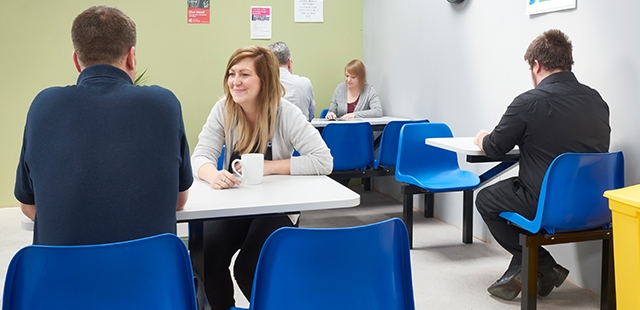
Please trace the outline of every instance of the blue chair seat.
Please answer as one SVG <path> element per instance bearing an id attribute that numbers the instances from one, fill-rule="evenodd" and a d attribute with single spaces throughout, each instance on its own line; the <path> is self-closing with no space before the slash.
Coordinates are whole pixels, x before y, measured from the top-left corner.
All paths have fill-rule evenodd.
<path id="1" fill-rule="evenodd" d="M 372 167 L 375 168 L 388 168 L 395 167 L 397 159 L 400 131 L 405 124 L 413 123 L 430 122 L 427 120 L 397 120 L 390 122 L 385 126 L 380 138 L 380 144 L 378 150 L 378 156 L 374 161 Z"/>
<path id="2" fill-rule="evenodd" d="M 320 114 L 319 117 L 320 118 L 325 118 L 329 110 L 330 109 L 323 109 Z"/>
<path id="3" fill-rule="evenodd" d="M 433 217 L 434 193 L 440 192 L 463 191 L 463 243 L 472 243 L 473 218 L 473 191 L 480 183 L 479 177 L 474 173 L 460 169 L 456 153 L 425 144 L 425 139 L 430 138 L 453 137 L 452 132 L 445 123 L 429 123 L 417 123 L 405 124 L 400 131 L 395 176 L 397 181 L 404 183 L 402 187 L 403 201 L 403 217 L 408 228 L 410 245 L 412 245 L 413 235 L 413 194 L 425 194 L 425 217 Z"/>
<path id="4" fill-rule="evenodd" d="M 364 309 L 415 310 L 411 271 L 409 247 L 406 228 L 401 220 L 395 218 L 378 223 L 355 227 L 335 228 L 299 228 L 285 227 L 274 232 L 266 241 L 261 252 L 256 269 L 250 303 L 250 310 L 341 310 Z"/>
<path id="5" fill-rule="evenodd" d="M 370 123 L 366 122 L 342 122 L 329 124 L 322 130 L 322 137 L 330 150 L 333 160 L 333 171 L 340 171 L 360 169 L 364 170 L 372 164 L 373 160 L 373 131 Z"/>
<path id="6" fill-rule="evenodd" d="M 105 244 L 74 246 L 58 246 L 36 245 L 26 246 L 16 253 L 10 262 L 5 280 L 2 310 L 75 309 L 185 309 L 193 310 L 197 308 L 191 263 L 187 249 L 183 241 L 174 234 L 162 234 L 156 236 L 121 242 Z"/>
<path id="7" fill-rule="evenodd" d="M 411 176 L 405 175 L 395 178 L 400 182 L 411 184 L 435 193 L 438 192 L 442 192 L 461 191 L 476 188 L 479 183 L 479 179 L 477 175 L 472 172 L 458 169 L 459 170 L 448 170 L 430 174 L 426 174 Z"/>
<path id="8" fill-rule="evenodd" d="M 542 183 L 536 216 L 530 220 L 515 212 L 503 212 L 498 215 L 533 234 L 543 231 L 552 235 L 556 232 L 585 230 L 598 227 L 609 228 L 611 221 L 611 213 L 608 207 L 608 201 L 603 195 L 604 191 L 619 188 L 624 185 L 623 172 L 623 156 L 621 151 L 614 153 L 566 153 L 559 156 L 550 164 Z"/>

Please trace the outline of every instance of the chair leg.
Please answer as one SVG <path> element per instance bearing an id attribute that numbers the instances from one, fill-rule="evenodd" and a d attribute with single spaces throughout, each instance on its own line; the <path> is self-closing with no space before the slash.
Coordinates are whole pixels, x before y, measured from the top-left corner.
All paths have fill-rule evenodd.
<path id="1" fill-rule="evenodd" d="M 463 193 L 463 235 L 462 239 L 464 244 L 471 244 L 473 241 L 473 196 L 474 190 L 464 190 Z"/>
<path id="2" fill-rule="evenodd" d="M 433 218 L 434 214 L 434 197 L 436 195 L 432 192 L 426 192 L 424 198 L 424 217 L 427 218 Z"/>
<path id="3" fill-rule="evenodd" d="M 363 186 L 365 191 L 370 191 L 371 189 L 371 183 L 372 179 L 369 177 L 365 178 L 362 178 L 362 180 Z"/>
<path id="4" fill-rule="evenodd" d="M 409 240 L 409 244 L 410 248 L 413 248 L 413 191 L 409 190 L 409 186 L 403 184 L 402 188 L 403 196 L 403 219 L 407 228 Z"/>
<path id="5" fill-rule="evenodd" d="M 521 299 L 521 309 L 528 310 L 535 310 L 537 306 L 537 278 L 538 256 L 538 245 L 529 246 L 527 242 L 527 235 L 520 234 L 520 244 L 522 247 L 522 265 L 521 280 L 522 284 Z"/>
<path id="6" fill-rule="evenodd" d="M 585 231 L 563 233 L 550 236 L 540 234 L 528 236 L 524 234 L 520 234 L 519 239 L 519 243 L 522 248 L 522 271 L 521 276 L 522 286 L 521 309 L 536 309 L 537 299 L 538 250 L 538 246 L 579 242 L 597 240 L 602 240 L 602 259 L 601 298 L 600 309 L 605 309 L 609 310 L 616 309 L 614 269 L 615 269 L 613 257 L 613 239 L 611 230 L 589 230 Z"/>
<path id="7" fill-rule="evenodd" d="M 601 297 L 600 310 L 612 310 L 616 309 L 615 283 L 615 279 L 613 251 L 613 239 L 602 239 L 602 260 L 601 283 Z"/>

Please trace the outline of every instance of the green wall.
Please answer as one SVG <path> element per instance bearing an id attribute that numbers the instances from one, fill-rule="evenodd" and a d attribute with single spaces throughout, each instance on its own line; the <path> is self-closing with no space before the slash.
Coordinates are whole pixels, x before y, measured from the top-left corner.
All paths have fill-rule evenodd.
<path id="1" fill-rule="evenodd" d="M 233 51 L 244 45 L 267 45 L 276 41 L 284 41 L 290 46 L 294 60 L 293 73 L 310 77 L 313 84 L 316 100 L 316 115 L 322 108 L 327 108 L 334 89 L 343 79 L 344 65 L 353 58 L 362 59 L 363 0 L 324 1 L 324 23 L 294 23 L 294 0 L 241 1 L 211 1 L 211 24 L 190 25 L 186 23 L 186 0 L 130 1 L 0 1 L 0 64 L 2 79 L 0 86 L 0 146 L 0 207 L 17 206 L 17 202 L 13 196 L 13 186 L 26 114 L 31 101 L 40 90 L 50 86 L 74 84 L 78 75 L 71 60 L 72 46 L 70 35 L 71 24 L 76 15 L 90 6 L 103 4 L 119 7 L 136 22 L 138 31 L 137 57 L 139 72 L 147 68 L 148 84 L 156 84 L 171 89 L 181 101 L 189 142 L 192 149 L 197 142 L 197 136 L 211 108 L 217 99 L 223 95 L 222 80 L 227 60 Z M 271 6 L 273 19 L 272 40 L 250 40 L 249 7 L 253 6 Z"/>

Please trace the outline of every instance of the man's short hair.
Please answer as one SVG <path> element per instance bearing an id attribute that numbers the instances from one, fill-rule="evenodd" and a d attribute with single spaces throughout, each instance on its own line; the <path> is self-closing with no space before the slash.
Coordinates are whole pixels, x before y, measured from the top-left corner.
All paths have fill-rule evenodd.
<path id="1" fill-rule="evenodd" d="M 288 60 L 292 57 L 291 56 L 290 50 L 287 45 L 283 42 L 279 41 L 268 46 L 268 47 L 276 56 L 280 65 L 286 65 Z"/>
<path id="2" fill-rule="evenodd" d="M 530 67 L 533 67 L 534 62 L 536 59 L 545 70 L 552 70 L 560 69 L 563 71 L 571 71 L 574 62 L 572 56 L 572 44 L 567 35 L 556 29 L 551 29 L 534 39 L 528 47 L 524 56 L 525 61 L 529 63 Z"/>
<path id="3" fill-rule="evenodd" d="M 85 66 L 89 66 L 95 64 L 116 64 L 125 56 L 131 47 L 136 45 L 136 25 L 129 17 L 117 8 L 105 6 L 93 6 L 84 11 L 77 16 L 73 22 L 71 31 L 74 48 L 80 62 Z"/>

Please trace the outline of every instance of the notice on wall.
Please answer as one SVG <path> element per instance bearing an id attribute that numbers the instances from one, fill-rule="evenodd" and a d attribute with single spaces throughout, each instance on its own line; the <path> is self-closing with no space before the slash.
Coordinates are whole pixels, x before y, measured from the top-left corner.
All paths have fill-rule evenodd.
<path id="1" fill-rule="evenodd" d="M 294 22 L 323 22 L 323 0 L 295 0 L 294 9 L 295 13 Z"/>
<path id="2" fill-rule="evenodd" d="M 251 34 L 251 39 L 271 39 L 272 35 L 272 12 L 270 6 L 253 6 L 250 8 L 251 18 L 251 24 L 250 28 Z"/>
<path id="3" fill-rule="evenodd" d="M 576 8 L 576 0 L 525 0 L 528 2 L 527 6 L 526 15 L 532 15 L 536 14 L 547 13 L 557 11 Z"/>
<path id="4" fill-rule="evenodd" d="M 210 24 L 210 0 L 190 0 L 186 2 L 188 3 L 187 13 L 187 20 L 188 24 Z"/>

